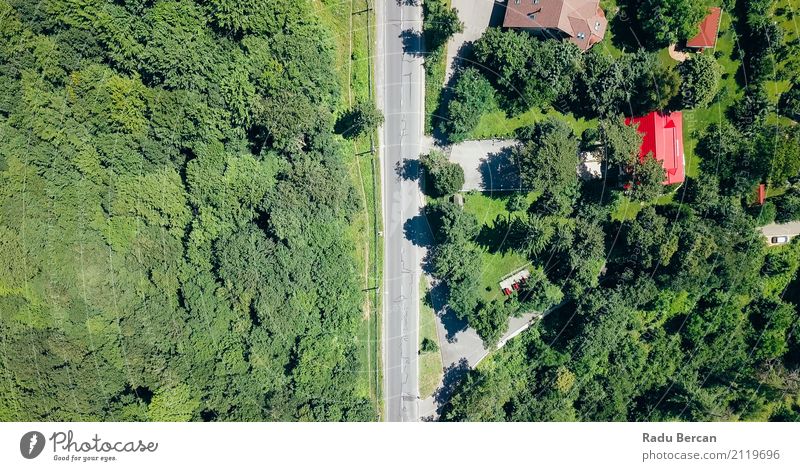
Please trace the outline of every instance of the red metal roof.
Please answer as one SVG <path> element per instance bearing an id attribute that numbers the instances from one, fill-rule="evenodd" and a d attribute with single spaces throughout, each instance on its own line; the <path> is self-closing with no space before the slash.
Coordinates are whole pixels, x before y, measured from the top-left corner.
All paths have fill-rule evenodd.
<path id="1" fill-rule="evenodd" d="M 644 158 L 649 152 L 653 153 L 654 157 L 662 163 L 667 175 L 664 184 L 666 185 L 684 182 L 684 159 L 682 129 L 682 112 L 676 112 L 665 114 L 658 112 L 652 112 L 644 117 L 626 118 L 625 122 L 628 126 L 633 123 L 638 123 L 638 132 L 643 135 L 643 141 L 640 151 L 640 159 Z"/>
<path id="2" fill-rule="evenodd" d="M 692 38 L 687 41 L 687 47 L 700 48 L 713 48 L 716 44 L 722 11 L 720 7 L 709 7 L 709 13 L 699 25 L 700 31 L 698 35 Z"/>

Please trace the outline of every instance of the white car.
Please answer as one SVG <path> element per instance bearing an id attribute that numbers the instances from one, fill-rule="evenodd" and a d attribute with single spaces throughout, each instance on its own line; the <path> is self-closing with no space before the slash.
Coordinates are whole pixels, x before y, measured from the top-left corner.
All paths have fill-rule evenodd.
<path id="1" fill-rule="evenodd" d="M 771 242 L 774 244 L 783 244 L 787 242 L 788 242 L 788 236 L 775 236 L 771 238 Z"/>

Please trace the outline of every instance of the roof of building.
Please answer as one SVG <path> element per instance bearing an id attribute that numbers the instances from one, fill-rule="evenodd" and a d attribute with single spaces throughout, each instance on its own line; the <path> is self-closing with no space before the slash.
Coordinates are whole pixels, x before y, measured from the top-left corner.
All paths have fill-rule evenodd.
<path id="1" fill-rule="evenodd" d="M 666 114 L 654 111 L 643 117 L 626 118 L 626 124 L 638 124 L 638 132 L 643 135 L 643 141 L 640 151 L 640 159 L 644 159 L 647 154 L 652 152 L 655 158 L 662 163 L 666 173 L 665 185 L 683 182 L 685 177 L 682 129 L 682 115 L 680 111 Z"/>
<path id="2" fill-rule="evenodd" d="M 596 178 L 602 178 L 602 167 L 600 155 L 600 152 L 583 151 L 579 153 L 579 163 L 576 170 L 579 177 L 584 180 L 588 180 Z"/>
<path id="3" fill-rule="evenodd" d="M 599 6 L 599 0 L 508 0 L 503 26 L 509 28 L 524 28 L 560 30 L 574 43 L 584 51 L 603 38 L 607 27 L 607 20 L 603 11 Z"/>
<path id="4" fill-rule="evenodd" d="M 515 289 L 513 285 L 518 283 L 530 277 L 530 273 L 528 269 L 523 269 L 513 274 L 500 282 L 501 291 L 508 289 L 513 291 Z"/>
<path id="5" fill-rule="evenodd" d="M 719 7 L 709 7 L 709 13 L 702 21 L 699 26 L 700 32 L 694 37 L 690 39 L 686 42 L 687 47 L 700 48 L 711 48 L 715 47 L 717 39 L 720 24 L 722 9 Z"/>

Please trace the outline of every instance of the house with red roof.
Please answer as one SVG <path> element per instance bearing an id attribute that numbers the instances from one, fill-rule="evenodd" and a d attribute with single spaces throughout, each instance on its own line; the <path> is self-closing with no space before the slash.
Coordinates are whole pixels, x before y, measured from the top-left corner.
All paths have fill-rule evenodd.
<path id="1" fill-rule="evenodd" d="M 524 29 L 547 37 L 567 39 L 577 45 L 582 51 L 586 51 L 592 46 L 603 39 L 608 23 L 603 10 L 599 7 L 599 0 L 508 0 L 503 25 L 506 28 Z"/>
<path id="2" fill-rule="evenodd" d="M 638 132 L 642 135 L 643 141 L 640 150 L 640 159 L 644 159 L 651 151 L 656 160 L 660 161 L 666 172 L 666 178 L 662 184 L 667 185 L 682 183 L 685 177 L 685 167 L 682 130 L 682 115 L 680 111 L 665 113 L 654 111 L 645 116 L 625 119 L 625 125 L 638 125 Z"/>
<path id="3" fill-rule="evenodd" d="M 699 26 L 699 34 L 688 40 L 686 44 L 688 48 L 702 49 L 709 48 L 714 48 L 716 44 L 719 30 L 722 11 L 721 7 L 709 7 L 709 13 L 702 21 Z"/>

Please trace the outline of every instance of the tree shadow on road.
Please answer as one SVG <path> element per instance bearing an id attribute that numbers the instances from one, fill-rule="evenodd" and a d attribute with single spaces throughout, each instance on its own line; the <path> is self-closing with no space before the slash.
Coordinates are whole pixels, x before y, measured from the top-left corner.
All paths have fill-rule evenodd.
<path id="1" fill-rule="evenodd" d="M 422 209 L 420 213 L 406 220 L 403 227 L 405 238 L 417 246 L 422 247 L 432 247 L 434 243 L 434 236 L 426 215 Z"/>
<path id="2" fill-rule="evenodd" d="M 395 169 L 397 176 L 403 180 L 409 181 L 420 180 L 421 182 L 422 170 L 419 160 L 415 159 L 405 159 L 401 162 L 398 162 Z"/>
<path id="3" fill-rule="evenodd" d="M 445 367 L 441 386 L 434 392 L 434 398 L 436 405 L 437 413 L 440 417 L 445 412 L 448 402 L 456 390 L 461 381 L 470 370 L 467 359 L 462 357 L 458 362 Z"/>
<path id="4" fill-rule="evenodd" d="M 401 32 L 400 36 L 403 46 L 404 53 L 416 57 L 422 56 L 424 52 L 424 38 L 422 32 L 414 29 L 406 29 Z"/>

